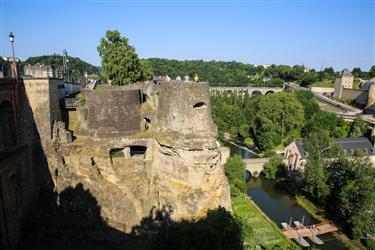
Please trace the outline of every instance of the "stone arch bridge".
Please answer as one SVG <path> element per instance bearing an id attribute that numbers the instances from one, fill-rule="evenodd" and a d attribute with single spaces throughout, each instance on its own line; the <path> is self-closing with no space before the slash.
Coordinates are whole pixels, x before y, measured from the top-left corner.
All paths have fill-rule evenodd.
<path id="1" fill-rule="evenodd" d="M 243 160 L 245 164 L 246 168 L 247 171 L 251 173 L 252 176 L 257 176 L 263 171 L 265 163 L 266 163 L 272 158 L 253 158 L 251 159 L 245 159 Z M 284 159 L 283 157 L 283 161 L 285 165 L 288 163 L 288 159 Z"/>
<path id="2" fill-rule="evenodd" d="M 264 165 L 264 164 L 268 162 L 271 158 L 253 158 L 251 159 L 245 159 L 244 161 L 246 168 L 246 170 L 250 172 L 252 176 L 257 176 L 263 171 Z"/>
<path id="3" fill-rule="evenodd" d="M 243 95 L 246 93 L 251 96 L 252 95 L 263 95 L 270 94 L 278 92 L 282 92 L 284 90 L 283 86 L 282 88 L 278 87 L 252 87 L 248 86 L 250 87 L 210 87 L 210 92 L 213 93 L 225 93 L 227 92 L 236 93 L 239 95 Z"/>

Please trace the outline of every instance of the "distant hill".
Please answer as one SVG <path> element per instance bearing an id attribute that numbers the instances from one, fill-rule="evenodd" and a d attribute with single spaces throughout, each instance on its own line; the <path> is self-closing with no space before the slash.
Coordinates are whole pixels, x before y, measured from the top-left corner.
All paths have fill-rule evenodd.
<path id="1" fill-rule="evenodd" d="M 238 85 L 246 85 L 249 81 L 249 75 L 253 75 L 263 70 L 252 65 L 233 61 L 229 62 L 219 61 L 188 60 L 183 61 L 158 58 L 151 58 L 145 59 L 151 67 L 155 75 L 158 76 L 167 74 L 173 78 L 180 75 L 183 79 L 185 75 L 189 75 L 191 81 L 197 73 L 201 81 L 207 81 L 211 83 L 224 83 L 235 86 Z"/>
<path id="2" fill-rule="evenodd" d="M 84 76 L 84 72 L 87 72 L 90 76 L 90 74 L 94 74 L 99 75 L 100 73 L 100 68 L 90 64 L 84 61 L 77 57 L 68 57 L 69 62 L 68 63 L 69 70 L 70 76 L 71 76 L 76 79 L 82 78 Z M 39 63 L 53 66 L 58 67 L 63 65 L 63 60 L 61 55 L 53 54 L 55 55 L 47 55 L 32 57 L 28 58 L 24 63 L 23 61 L 20 69 L 23 71 L 23 66 L 26 64 L 35 64 Z"/>

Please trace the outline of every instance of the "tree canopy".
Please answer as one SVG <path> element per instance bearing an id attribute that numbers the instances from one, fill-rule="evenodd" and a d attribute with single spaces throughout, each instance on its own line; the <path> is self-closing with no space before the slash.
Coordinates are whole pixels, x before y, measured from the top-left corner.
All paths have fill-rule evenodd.
<path id="1" fill-rule="evenodd" d="M 275 155 L 266 163 L 265 163 L 263 171 L 264 174 L 267 179 L 275 180 L 276 179 L 284 174 L 286 167 L 283 162 L 282 158 L 279 156 Z"/>
<path id="2" fill-rule="evenodd" d="M 100 44 L 97 49 L 101 58 L 102 70 L 102 75 L 105 80 L 111 81 L 113 85 L 125 85 L 139 81 L 143 81 L 151 78 L 152 74 L 151 70 L 148 66 L 147 62 L 139 59 L 134 47 L 129 44 L 127 38 L 121 36 L 120 32 L 113 30 L 108 30 L 106 33 L 106 37 L 102 38 Z"/>
<path id="3" fill-rule="evenodd" d="M 374 65 L 370 68 L 369 75 L 371 77 L 375 77 L 375 65 Z"/>
<path id="4" fill-rule="evenodd" d="M 246 171 L 245 165 L 241 157 L 237 155 L 234 156 L 229 158 L 225 164 L 224 167 L 225 173 L 228 178 L 228 181 L 230 185 L 231 196 L 235 197 L 246 191 L 246 184 L 244 180 Z"/>

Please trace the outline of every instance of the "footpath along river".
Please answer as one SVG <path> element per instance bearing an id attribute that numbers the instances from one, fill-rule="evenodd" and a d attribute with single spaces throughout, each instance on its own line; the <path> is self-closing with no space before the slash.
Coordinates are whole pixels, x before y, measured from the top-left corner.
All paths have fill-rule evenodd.
<path id="1" fill-rule="evenodd" d="M 308 225 L 320 223 L 315 219 L 302 207 L 298 205 L 294 198 L 278 189 L 275 186 L 275 182 L 264 178 L 262 174 L 258 177 L 250 177 L 247 182 L 247 194 L 263 211 L 270 218 L 281 228 L 280 222 L 284 222 L 289 223 L 291 217 L 293 221 L 297 220 L 301 222 L 304 217 L 304 224 Z M 319 249 L 330 250 L 336 250 L 347 249 L 343 243 L 337 239 L 331 234 L 325 234 L 318 237 L 325 242 L 323 245 L 315 245 L 307 238 L 305 238 L 310 244 L 312 246 Z M 247 159 L 257 157 L 254 153 L 249 152 L 246 148 L 241 145 L 237 146 L 229 143 L 226 146 L 230 147 L 231 152 L 231 156 L 236 155 L 240 155 L 243 159 Z M 255 151 L 253 147 L 250 147 L 251 151 Z"/>

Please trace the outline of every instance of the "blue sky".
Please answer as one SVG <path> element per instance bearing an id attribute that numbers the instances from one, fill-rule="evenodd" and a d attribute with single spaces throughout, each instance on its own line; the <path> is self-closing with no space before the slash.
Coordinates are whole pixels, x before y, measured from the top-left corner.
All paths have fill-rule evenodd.
<path id="1" fill-rule="evenodd" d="M 10 31 L 15 33 L 16 54 L 24 60 L 30 56 L 57 53 L 66 49 L 70 55 L 79 57 L 95 65 L 100 65 L 100 59 L 96 50 L 100 39 L 108 29 L 116 29 L 127 36 L 141 58 L 156 57 L 174 59 L 234 60 L 246 63 L 263 64 L 269 63 L 295 65 L 303 62 L 305 66 L 316 68 L 331 66 L 338 70 L 345 67 L 350 68 L 358 66 L 365 70 L 375 63 L 375 0 L 264 0 L 202 0 L 139 0 L 98 0 L 1 0 L 1 46 L 0 55 L 5 56 L 10 55 L 10 46 L 7 38 Z"/>

